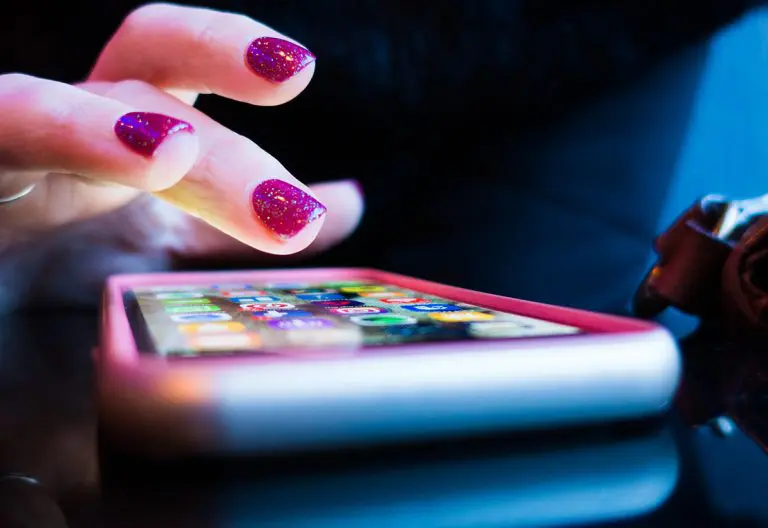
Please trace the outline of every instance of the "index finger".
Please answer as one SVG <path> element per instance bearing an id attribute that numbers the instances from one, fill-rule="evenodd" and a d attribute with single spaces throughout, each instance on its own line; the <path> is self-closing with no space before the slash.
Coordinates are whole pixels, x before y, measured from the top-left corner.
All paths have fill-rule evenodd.
<path id="1" fill-rule="evenodd" d="M 126 19 L 102 52 L 89 78 L 90 81 L 102 81 L 141 80 L 162 89 L 204 93 L 214 93 L 236 100 L 264 106 L 281 104 L 297 96 L 310 82 L 314 68 L 315 57 L 310 51 L 270 28 L 245 16 L 206 9 L 186 7 L 169 4 L 149 4 L 134 11 Z"/>

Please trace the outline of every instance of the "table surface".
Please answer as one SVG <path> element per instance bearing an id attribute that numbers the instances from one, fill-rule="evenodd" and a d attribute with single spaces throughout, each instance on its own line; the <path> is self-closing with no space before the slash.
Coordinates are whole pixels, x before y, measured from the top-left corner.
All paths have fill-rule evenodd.
<path id="1" fill-rule="evenodd" d="M 92 391 L 93 372 L 90 357 L 96 338 L 97 317 L 90 314 L 42 313 L 0 320 L 0 471 L 23 472 L 44 484 L 38 487 L 18 478 L 0 479 L 0 526 L 58 527 L 135 526 L 225 527 L 240 526 L 307 528 L 395 527 L 618 526 L 768 526 L 768 460 L 761 446 L 768 433 L 768 363 L 748 344 L 723 342 L 714 332 L 701 332 L 683 341 L 686 371 L 676 410 L 662 420 L 525 436 L 504 436 L 412 446 L 232 463 L 200 463 L 181 466 L 152 466 L 131 460 L 100 472 Z"/>

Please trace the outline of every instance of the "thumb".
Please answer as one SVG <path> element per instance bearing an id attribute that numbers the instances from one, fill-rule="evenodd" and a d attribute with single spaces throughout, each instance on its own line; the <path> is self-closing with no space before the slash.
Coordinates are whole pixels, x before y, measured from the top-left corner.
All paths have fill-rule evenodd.
<path id="1" fill-rule="evenodd" d="M 360 223 L 364 210 L 364 197 L 361 185 L 355 180 L 344 180 L 342 181 L 321 183 L 310 186 L 315 193 L 328 209 L 326 221 L 316 239 L 303 253 L 315 253 L 327 250 L 341 242 L 352 234 Z"/>

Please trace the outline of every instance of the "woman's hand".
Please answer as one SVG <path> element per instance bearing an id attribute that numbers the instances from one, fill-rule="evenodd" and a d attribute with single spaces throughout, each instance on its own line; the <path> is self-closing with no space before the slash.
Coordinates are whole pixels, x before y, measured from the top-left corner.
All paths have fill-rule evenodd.
<path id="1" fill-rule="evenodd" d="M 0 207 L 0 251 L 9 254 L 0 259 L 0 283 L 23 273 L 37 275 L 27 281 L 39 285 L 41 276 L 30 269 L 41 258 L 51 259 L 44 249 L 67 241 L 68 253 L 78 240 L 85 241 L 81 262 L 92 252 L 99 275 L 120 271 L 119 258 L 110 265 L 110 251 L 122 248 L 133 256 L 126 272 L 167 266 L 171 254 L 190 256 L 246 254 L 254 248 L 265 253 L 280 254 L 323 250 L 352 233 L 363 211 L 362 198 L 354 182 L 345 181 L 306 187 L 291 175 L 281 164 L 248 139 L 227 129 L 191 107 L 199 93 L 213 93 L 255 105 L 278 105 L 293 99 L 307 86 L 314 70 L 313 54 L 269 28 L 244 16 L 156 3 L 133 12 L 103 50 L 88 80 L 78 87 L 16 74 L 0 75 L 0 198 L 36 183 L 30 195 Z M 100 255 L 97 246 L 106 243 L 109 249 Z"/>

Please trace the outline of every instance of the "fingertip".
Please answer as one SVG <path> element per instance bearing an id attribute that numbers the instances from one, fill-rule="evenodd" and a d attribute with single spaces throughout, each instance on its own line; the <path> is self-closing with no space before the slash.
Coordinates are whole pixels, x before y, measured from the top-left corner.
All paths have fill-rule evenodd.
<path id="1" fill-rule="evenodd" d="M 344 181 L 328 182 L 313 185 L 311 188 L 318 197 L 328 208 L 327 218 L 320 232 L 310 247 L 312 252 L 322 251 L 338 244 L 351 235 L 357 228 L 361 222 L 365 207 L 364 198 L 361 185 L 357 180 L 342 180 Z"/>
<path id="2" fill-rule="evenodd" d="M 185 129 L 166 137 L 152 154 L 145 178 L 143 191 L 155 192 L 167 189 L 177 184 L 194 166 L 198 158 L 200 147 L 199 139 L 193 129 Z"/>
<path id="3" fill-rule="evenodd" d="M 124 182 L 130 186 L 153 192 L 168 188 L 178 182 L 193 166 L 197 158 L 199 146 L 195 128 L 188 122 L 168 115 L 151 112 L 129 112 L 120 116 L 114 123 L 114 134 L 124 147 L 134 155 L 134 159 L 143 158 L 148 161 L 142 165 L 141 173 L 137 179 L 131 178 Z M 117 175 L 117 181 L 124 179 L 124 175 Z"/>
<path id="4" fill-rule="evenodd" d="M 273 237 L 265 243 L 259 245 L 259 249 L 264 252 L 276 255 L 289 255 L 301 252 L 312 244 L 318 237 L 326 221 L 327 214 L 322 217 L 309 224 L 298 233 L 290 238 L 284 239 Z"/>
<path id="5" fill-rule="evenodd" d="M 246 50 L 245 57 L 246 64 L 254 74 L 273 83 L 282 83 L 296 76 L 316 61 L 316 56 L 306 48 L 294 42 L 273 36 L 262 36 L 251 41 Z"/>
<path id="6" fill-rule="evenodd" d="M 253 77 L 267 82 L 267 86 L 261 85 L 249 98 L 251 103 L 263 106 L 275 106 L 288 102 L 300 94 L 310 83 L 314 73 L 316 62 L 316 56 L 305 47 L 297 43 L 275 36 L 264 36 L 254 39 L 247 47 L 244 58 L 246 68 Z"/>
<path id="7" fill-rule="evenodd" d="M 237 240 L 260 251 L 276 255 L 288 255 L 302 251 L 316 239 L 326 221 L 328 209 L 314 194 L 312 190 L 294 180 L 290 183 L 284 179 L 271 178 L 255 182 L 239 191 L 236 183 L 232 181 L 228 192 L 216 192 L 217 187 L 203 184 L 200 180 L 191 177 L 170 188 L 155 194 L 161 198 L 186 211 L 194 211 L 196 216 L 210 225 Z M 235 198 L 243 191 L 242 198 Z"/>
<path id="8" fill-rule="evenodd" d="M 314 233 L 308 243 L 315 237 L 319 228 L 327 215 L 328 209 L 308 188 L 303 188 L 282 179 L 270 178 L 257 183 L 250 192 L 250 206 L 255 218 L 269 233 L 271 238 L 280 241 L 290 249 L 286 250 L 292 252 L 290 248 L 301 244 L 309 234 Z"/>
<path id="9" fill-rule="evenodd" d="M 314 74 L 315 68 L 315 63 L 314 61 L 295 76 L 274 86 L 270 91 L 261 92 L 254 96 L 251 103 L 261 106 L 278 106 L 289 102 L 299 96 L 307 87 L 310 83 Z"/>
<path id="10" fill-rule="evenodd" d="M 308 249 L 313 252 L 326 250 L 347 238 L 356 230 L 362 218 L 365 208 L 364 197 L 361 184 L 355 179 L 337 181 L 314 184 L 310 188 L 317 200 L 327 208 L 327 212 L 316 222 L 310 224 L 293 238 L 274 245 L 263 250 L 278 255 L 288 255 L 300 252 Z"/>
<path id="11" fill-rule="evenodd" d="M 326 203 L 331 202 L 340 201 L 346 203 L 350 201 L 361 206 L 364 202 L 365 194 L 362 184 L 357 179 L 346 179 L 344 180 L 332 181 L 313 184 L 310 187 L 317 196 Z"/>
<path id="12" fill-rule="evenodd" d="M 311 187 L 313 191 L 328 208 L 330 218 L 325 230 L 331 229 L 345 233 L 344 236 L 352 232 L 357 227 L 363 214 L 365 206 L 365 200 L 361 184 L 354 179 L 316 184 Z"/>

